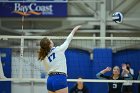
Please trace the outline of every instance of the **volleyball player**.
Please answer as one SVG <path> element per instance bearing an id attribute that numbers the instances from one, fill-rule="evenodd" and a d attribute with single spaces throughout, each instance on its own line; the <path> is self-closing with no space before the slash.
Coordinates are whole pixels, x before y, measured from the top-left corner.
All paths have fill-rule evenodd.
<path id="1" fill-rule="evenodd" d="M 123 85 L 122 92 L 125 93 L 133 93 L 133 83 L 128 82 L 124 82 Z M 129 63 L 125 63 L 126 65 L 127 70 L 129 71 L 132 76 L 134 76 L 134 71 L 131 67 Z M 126 72 L 122 71 L 121 75 L 122 73 L 122 76 L 127 77 L 128 77 L 128 74 Z"/>
<path id="2" fill-rule="evenodd" d="M 110 76 L 103 75 L 106 74 L 104 73 L 111 71 L 111 69 L 112 68 L 108 67 L 105 69 L 101 71 L 96 75 L 97 77 L 98 78 L 103 79 L 114 80 L 118 80 L 129 79 L 127 80 L 134 78 L 132 76 L 126 68 L 126 66 L 125 64 L 122 68 L 127 74 L 128 72 L 128 77 L 125 77 L 125 78 L 120 75 L 120 68 L 117 66 L 116 65 L 113 69 L 113 74 Z M 108 83 L 108 87 L 109 87 L 108 93 L 122 93 L 121 89 L 122 91 L 122 83 L 111 82 L 113 83 Z"/>
<path id="3" fill-rule="evenodd" d="M 55 47 L 54 48 L 54 43 L 52 42 L 53 41 L 47 38 L 43 38 L 40 42 L 40 48 L 41 46 L 38 58 L 39 60 L 43 61 L 44 64 L 48 73 L 47 85 L 48 93 L 68 93 L 67 80 L 67 69 L 66 62 L 65 51 L 68 47 L 75 33 L 81 26 L 76 26 L 69 35 L 63 44 L 59 46 Z"/>

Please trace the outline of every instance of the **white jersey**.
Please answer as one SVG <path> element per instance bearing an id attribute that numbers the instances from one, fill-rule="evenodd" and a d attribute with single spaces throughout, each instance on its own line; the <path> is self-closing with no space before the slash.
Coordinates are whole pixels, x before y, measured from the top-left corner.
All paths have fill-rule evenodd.
<path id="1" fill-rule="evenodd" d="M 65 51 L 68 47 L 70 42 L 72 39 L 73 35 L 71 33 L 67 38 L 66 40 L 61 46 L 53 47 L 50 52 L 44 60 L 45 66 L 46 64 L 46 69 L 48 73 L 53 72 L 63 72 L 67 74 L 67 69 L 66 62 Z"/>

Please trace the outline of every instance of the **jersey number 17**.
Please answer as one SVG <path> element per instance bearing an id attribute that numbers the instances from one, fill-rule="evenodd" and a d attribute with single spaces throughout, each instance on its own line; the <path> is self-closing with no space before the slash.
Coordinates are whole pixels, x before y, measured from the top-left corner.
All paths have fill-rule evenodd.
<path id="1" fill-rule="evenodd" d="M 53 62 L 51 61 L 54 60 L 56 56 L 55 57 L 55 53 L 52 53 L 48 58 L 49 62 Z"/>

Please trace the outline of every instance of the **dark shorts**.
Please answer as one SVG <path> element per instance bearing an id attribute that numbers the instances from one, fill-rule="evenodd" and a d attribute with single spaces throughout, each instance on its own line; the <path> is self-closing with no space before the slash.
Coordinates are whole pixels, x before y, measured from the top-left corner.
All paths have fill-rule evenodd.
<path id="1" fill-rule="evenodd" d="M 47 82 L 47 89 L 50 91 L 54 92 L 61 89 L 68 87 L 67 82 L 67 76 L 65 75 L 52 75 L 48 77 Z"/>
<path id="2" fill-rule="evenodd" d="M 126 93 L 130 92 L 128 93 L 132 92 L 133 92 L 133 88 L 130 84 L 130 86 L 123 86 L 122 92 L 124 93 L 128 92 Z"/>

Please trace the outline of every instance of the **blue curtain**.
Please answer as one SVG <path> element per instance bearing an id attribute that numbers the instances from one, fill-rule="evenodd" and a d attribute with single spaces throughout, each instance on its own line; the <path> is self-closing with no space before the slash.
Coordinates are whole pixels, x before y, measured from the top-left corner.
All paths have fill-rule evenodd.
<path id="1" fill-rule="evenodd" d="M 4 73 L 7 78 L 11 78 L 11 49 L 9 48 L 0 48 L 0 53 L 4 53 L 6 56 L 1 58 L 1 59 L 3 66 Z M 4 81 L 0 82 L 0 93 L 11 93 L 11 82 L 9 81 Z"/>
<path id="2" fill-rule="evenodd" d="M 93 78 L 96 78 L 97 80 L 96 75 L 97 73 L 109 66 L 112 67 L 112 49 L 104 48 L 95 48 L 93 51 L 93 56 L 94 54 L 93 61 L 93 68 L 92 66 L 93 74 Z M 92 89 L 93 89 L 93 93 L 95 92 L 96 93 L 107 93 L 108 92 L 108 88 L 107 83 L 94 83 L 94 85 Z M 110 73 L 107 73 L 107 75 L 110 75 Z"/>
<path id="3" fill-rule="evenodd" d="M 75 49 L 68 49 L 66 52 L 67 65 L 68 71 L 68 78 L 73 79 L 77 79 L 78 77 L 82 77 L 83 79 L 87 79 L 92 78 L 92 73 L 91 75 L 92 71 L 92 64 L 90 60 L 90 56 L 89 52 L 83 50 Z M 88 88 L 90 92 L 88 93 L 93 93 L 92 90 L 92 83 L 85 83 L 85 84 Z M 75 85 L 75 81 L 74 83 L 69 82 L 71 83 L 68 83 L 69 89 L 71 89 L 71 87 Z"/>

